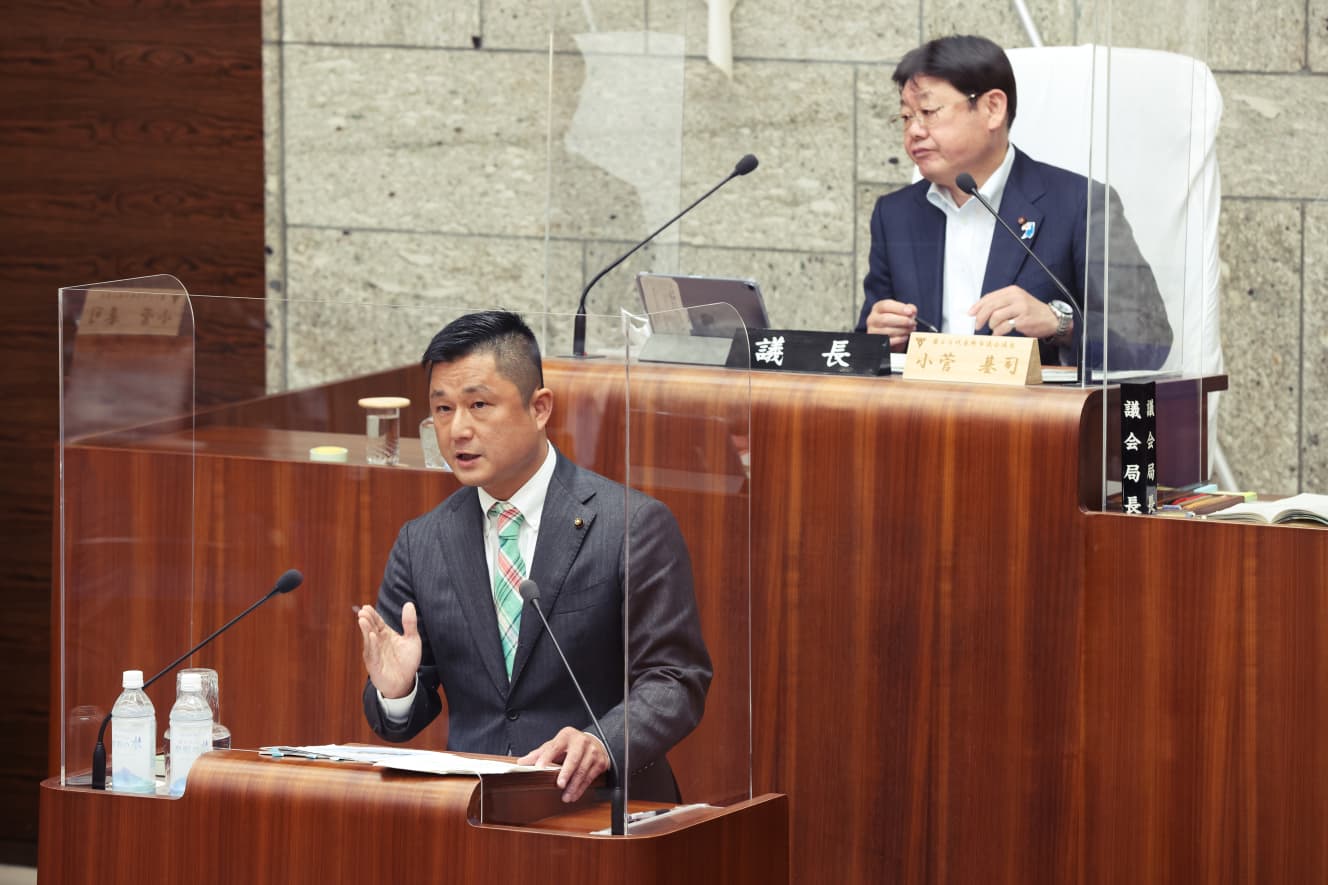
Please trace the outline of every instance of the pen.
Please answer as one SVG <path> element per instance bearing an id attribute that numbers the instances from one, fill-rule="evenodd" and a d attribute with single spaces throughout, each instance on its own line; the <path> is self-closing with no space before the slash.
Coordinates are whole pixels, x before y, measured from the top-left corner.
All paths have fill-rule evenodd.
<path id="1" fill-rule="evenodd" d="M 634 823 L 656 816 L 662 815 L 674 810 L 669 807 L 664 809 L 659 809 L 629 813 L 627 816 L 628 823 Z"/>
<path id="2" fill-rule="evenodd" d="M 921 327 L 927 331 L 933 333 L 939 333 L 939 329 L 923 319 L 919 316 L 914 318 L 917 326 Z"/>
<path id="3" fill-rule="evenodd" d="M 1196 514 L 1182 506 L 1175 504 L 1162 504 L 1157 507 L 1159 512 L 1173 512 L 1180 516 L 1187 518 L 1194 518 Z"/>

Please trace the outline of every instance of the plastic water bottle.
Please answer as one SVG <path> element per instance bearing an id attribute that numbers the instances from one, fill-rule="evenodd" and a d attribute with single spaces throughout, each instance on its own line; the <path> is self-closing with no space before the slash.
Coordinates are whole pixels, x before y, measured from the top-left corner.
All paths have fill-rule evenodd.
<path id="1" fill-rule="evenodd" d="M 115 792 L 151 794 L 155 792 L 156 719 L 153 705 L 143 689 L 143 674 L 141 670 L 125 670 L 122 676 L 122 692 L 112 710 L 111 780 L 110 787 Z"/>
<path id="2" fill-rule="evenodd" d="M 181 690 L 170 713 L 168 781 L 170 795 L 177 797 L 183 795 L 189 771 L 198 757 L 212 749 L 212 734 L 213 730 L 212 711 L 203 693 L 201 677 L 195 673 L 184 673 L 180 683 Z"/>

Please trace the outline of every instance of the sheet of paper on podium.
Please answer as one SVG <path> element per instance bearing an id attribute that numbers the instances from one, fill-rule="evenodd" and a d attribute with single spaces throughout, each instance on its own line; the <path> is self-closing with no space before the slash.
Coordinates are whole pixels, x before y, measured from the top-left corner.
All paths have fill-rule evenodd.
<path id="1" fill-rule="evenodd" d="M 501 760 L 479 758 L 444 752 L 364 745 L 329 744 L 302 746 L 274 746 L 260 748 L 260 754 L 282 757 L 361 762 L 392 769 L 443 775 L 486 775 L 549 770 L 557 770 L 557 766 L 529 766 Z"/>
<path id="2" fill-rule="evenodd" d="M 393 755 L 376 762 L 375 766 L 401 770 L 442 775 L 452 774 L 491 775 L 519 772 L 556 771 L 559 766 L 543 766 L 523 765 L 499 760 L 474 758 L 450 753 L 433 751 L 418 751 L 404 755 Z"/>

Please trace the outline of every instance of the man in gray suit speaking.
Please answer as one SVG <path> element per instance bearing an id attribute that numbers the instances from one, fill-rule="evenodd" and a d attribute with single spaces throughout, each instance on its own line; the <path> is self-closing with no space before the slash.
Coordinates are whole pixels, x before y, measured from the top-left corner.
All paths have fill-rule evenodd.
<path id="1" fill-rule="evenodd" d="M 575 465 L 556 451 L 545 434 L 555 395 L 544 386 L 538 345 L 529 327 L 514 313 L 491 311 L 461 316 L 436 335 L 422 358 L 429 380 L 429 402 L 441 451 L 463 488 L 403 527 L 391 552 L 375 608 L 361 606 L 357 614 L 369 678 L 364 691 L 365 716 L 375 732 L 389 741 L 408 741 L 439 716 L 446 696 L 449 749 L 520 757 L 525 764 L 561 764 L 557 780 L 565 801 L 574 802 L 611 763 L 541 622 L 515 591 L 525 577 L 540 587 L 540 603 L 620 763 L 627 760 L 630 796 L 671 801 L 679 797 L 664 754 L 698 725 L 712 673 L 699 625 L 690 560 L 677 523 L 664 504 Z M 630 586 L 628 641 L 624 649 L 623 610 Z M 633 542 L 630 563 L 623 544 L 628 531 Z"/>

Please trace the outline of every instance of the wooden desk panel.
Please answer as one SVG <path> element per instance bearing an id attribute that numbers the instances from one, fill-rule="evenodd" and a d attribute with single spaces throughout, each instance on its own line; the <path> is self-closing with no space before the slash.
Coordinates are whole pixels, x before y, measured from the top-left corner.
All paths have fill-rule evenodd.
<path id="1" fill-rule="evenodd" d="M 1322 830 L 1328 818 L 1328 754 L 1322 738 L 1328 728 L 1328 605 L 1323 577 L 1328 573 L 1328 532 L 1307 528 L 1231 525 L 1192 520 L 1144 520 L 1109 514 L 1089 515 L 1084 686 L 1085 720 L 1095 725 L 1086 732 L 1086 882 L 1307 882 L 1328 880 L 1328 856 Z"/>
<path id="2" fill-rule="evenodd" d="M 64 465 L 67 487 L 80 490 L 66 502 L 66 578 L 63 594 L 58 580 L 52 596 L 52 678 L 60 673 L 62 651 L 68 656 L 64 699 L 56 690 L 51 699 L 51 774 L 59 765 L 59 712 L 81 704 L 95 706 L 105 716 L 119 694 L 122 669 L 142 668 L 148 677 L 188 647 L 193 614 L 189 594 L 193 565 L 190 458 L 163 452 L 69 448 Z M 164 680 L 149 690 L 160 722 L 164 721 L 175 693 L 173 680 Z M 71 751 L 71 771 L 90 768 L 92 745 Z"/>
<path id="3" fill-rule="evenodd" d="M 1322 733 L 1328 667 L 1315 650 L 1326 533 L 1140 519 L 1084 512 L 1100 484 L 1102 393 L 1070 388 L 996 390 L 874 379 L 732 374 L 703 368 L 638 367 L 631 370 L 632 450 L 624 456 L 627 389 L 616 366 L 551 361 L 545 376 L 558 397 L 550 436 L 571 458 L 615 477 L 629 470 L 677 513 L 694 558 L 704 628 L 720 674 L 703 727 L 671 754 L 686 792 L 728 789 L 734 772 L 712 750 L 735 736 L 748 663 L 734 620 L 750 618 L 754 787 L 792 797 L 791 882 L 1049 882 L 1186 881 L 1199 871 L 1241 870 L 1240 881 L 1317 881 L 1325 863 L 1314 855 L 1328 777 L 1312 736 Z M 206 606 L 195 622 L 211 625 L 249 602 L 287 566 L 304 568 L 308 581 L 289 605 L 238 628 L 206 661 L 222 671 L 223 716 L 243 745 L 257 739 L 365 739 L 358 698 L 363 676 L 349 603 L 370 600 L 399 523 L 431 507 L 455 486 L 446 473 L 308 464 L 300 453 L 337 430 L 300 431 L 301 415 L 356 414 L 331 403 L 342 394 L 325 390 L 288 395 L 209 415 L 199 429 L 198 509 L 211 537 L 195 563 Z M 731 484 L 735 446 L 747 435 L 751 482 Z M 750 565 L 722 543 L 750 518 Z M 130 456 L 109 448 L 89 459 L 144 458 L 162 439 L 137 441 Z M 1148 566 L 1132 566 L 1120 552 L 1143 543 Z M 744 586 L 750 568 L 751 614 L 731 588 Z M 360 428 L 348 417 L 343 440 L 353 450 Z M 1256 774 L 1232 781 L 1231 768 L 1248 764 Z M 440 727 L 418 742 L 440 747 Z M 244 428 L 245 414 L 267 429 Z"/>
<path id="4" fill-rule="evenodd" d="M 134 448 L 77 446 L 67 449 L 66 470 L 70 485 L 86 491 L 68 507 L 70 569 L 65 616 L 70 657 L 64 709 L 89 703 L 108 711 L 118 692 L 120 670 L 140 667 L 148 676 L 267 592 L 287 568 L 304 571 L 305 584 L 288 596 L 277 597 L 191 660 L 193 665 L 214 667 L 220 673 L 221 719 L 232 731 L 236 746 L 374 739 L 359 707 L 364 674 L 352 604 L 373 603 L 387 556 L 402 521 L 433 506 L 457 486 L 445 472 L 309 463 L 292 456 L 328 437 L 246 429 L 201 429 L 194 438 L 200 455 L 189 459 L 190 435 L 168 434 Z M 167 676 L 149 690 L 161 730 L 174 700 L 174 679 Z M 417 739 L 417 745 L 441 749 L 446 741 L 446 724 Z M 90 747 L 70 747 L 71 772 L 89 765 Z M 51 717 L 52 774 L 58 762 L 59 722 Z M 58 593 L 52 621 L 60 623 Z"/>
<path id="5" fill-rule="evenodd" d="M 544 882 L 585 884 L 631 882 L 688 885 L 765 883 L 787 879 L 787 799 L 769 795 L 710 813 L 710 817 L 667 832 L 619 838 L 478 823 L 473 814 L 477 781 L 472 778 L 415 776 L 356 765 L 273 761 L 236 751 L 204 755 L 191 771 L 186 795 L 175 801 L 62 788 L 48 780 L 41 791 L 41 880 L 54 883 L 207 881 L 283 885 L 320 885 L 327 882 Z"/>
<path id="6" fill-rule="evenodd" d="M 634 368 L 631 391 L 633 449 L 624 458 L 626 407 L 621 369 L 601 364 L 551 365 L 546 376 L 560 398 L 551 435 L 572 457 L 612 476 L 662 461 L 692 475 L 691 487 L 645 486 L 675 510 L 694 556 L 703 624 L 719 673 L 702 728 L 672 754 L 687 795 L 709 797 L 746 789 L 741 762 L 713 751 L 741 740 L 749 666 L 755 689 L 753 733 L 756 788 L 794 794 L 794 881 L 970 878 L 996 868 L 1024 877 L 1073 856 L 1074 771 L 1076 670 L 1041 666 L 1044 660 L 1074 660 L 1079 598 L 1072 592 L 1054 607 L 1031 595 L 1046 572 L 1079 570 L 1075 523 L 1049 514 L 1075 508 L 1080 481 L 1079 436 L 1087 392 L 1074 390 L 991 391 L 873 379 L 752 376 L 750 393 L 727 372 L 663 367 Z M 211 626 L 243 607 L 292 564 L 306 572 L 306 585 L 197 658 L 222 672 L 222 711 L 237 744 L 369 739 L 357 701 L 363 677 L 350 603 L 370 601 L 399 523 L 427 509 L 455 486 L 448 475 L 410 470 L 312 464 L 298 460 L 319 434 L 211 426 L 204 420 L 196 433 L 195 518 L 203 533 L 194 568 L 199 601 L 193 623 Z M 749 436 L 752 483 L 725 489 L 704 487 L 733 477 L 733 437 Z M 750 565 L 717 542 L 750 518 Z M 179 450 L 187 437 L 169 435 L 132 442 L 136 451 Z M 734 620 L 750 618 L 752 662 Z M 416 743 L 441 747 L 445 729 L 435 727 Z M 273 404 L 266 405 L 270 425 L 290 420 Z M 743 610 L 748 566 L 753 597 L 750 614 Z M 1003 494 L 974 492 L 994 482 Z M 1016 481 L 1035 474 L 1046 486 Z"/>
<path id="7" fill-rule="evenodd" d="M 1049 574 L 1078 571 L 1075 522 L 1051 516 L 1075 508 L 1078 472 L 1078 434 L 1085 393 L 1065 390 L 982 391 L 943 385 L 760 376 L 754 379 L 754 577 L 757 588 L 774 595 L 755 611 L 757 782 L 793 796 L 794 880 L 820 870 L 826 881 L 994 881 L 993 869 L 1024 882 L 1071 864 L 1076 838 L 1067 824 L 1076 789 L 1069 765 L 1078 737 L 1075 670 L 1045 667 L 1044 660 L 1075 660 L 1078 596 L 1072 591 L 1052 604 L 1035 592 Z M 822 752 L 843 770 L 828 776 Z M 842 841 L 854 850 L 821 851 Z"/>

